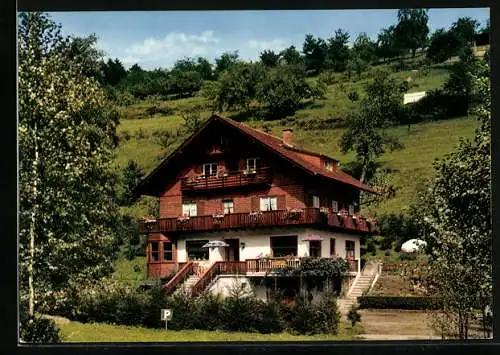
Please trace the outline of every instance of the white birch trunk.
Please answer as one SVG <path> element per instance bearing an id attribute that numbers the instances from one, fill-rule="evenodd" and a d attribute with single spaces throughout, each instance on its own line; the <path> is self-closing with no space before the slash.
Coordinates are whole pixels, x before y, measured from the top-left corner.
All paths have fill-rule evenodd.
<path id="1" fill-rule="evenodd" d="M 33 199 L 34 203 L 31 214 L 31 223 L 29 235 L 30 235 L 30 254 L 28 266 L 28 276 L 29 298 L 29 315 L 32 316 L 34 315 L 34 299 L 33 272 L 33 268 L 35 252 L 35 230 L 36 216 L 37 198 L 38 162 L 37 130 L 36 122 L 35 124 L 34 131 L 34 145 L 35 155 L 33 165 L 33 174 L 34 178 L 33 183 Z"/>

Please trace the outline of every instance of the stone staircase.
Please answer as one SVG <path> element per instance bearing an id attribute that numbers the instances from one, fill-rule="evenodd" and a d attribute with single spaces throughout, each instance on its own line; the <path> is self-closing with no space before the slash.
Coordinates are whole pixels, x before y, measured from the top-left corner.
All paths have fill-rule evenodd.
<path id="1" fill-rule="evenodd" d="M 345 297 L 338 300 L 338 309 L 342 316 L 345 317 L 353 305 L 357 306 L 357 297 L 362 296 L 363 292 L 367 291 L 370 287 L 373 281 L 377 282 L 376 280 L 380 271 L 380 264 L 375 262 L 368 262 L 365 266 L 358 277 L 354 281 Z"/>
<path id="2" fill-rule="evenodd" d="M 173 294 L 175 295 L 182 294 L 180 293 L 190 295 L 192 287 L 199 281 L 200 277 L 199 275 L 193 274 L 176 289 Z"/>

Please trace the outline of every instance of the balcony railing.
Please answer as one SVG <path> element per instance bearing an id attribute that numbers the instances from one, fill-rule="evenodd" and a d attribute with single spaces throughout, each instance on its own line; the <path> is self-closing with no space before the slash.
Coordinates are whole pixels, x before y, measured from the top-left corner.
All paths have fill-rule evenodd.
<path id="1" fill-rule="evenodd" d="M 271 184 L 271 174 L 269 168 L 261 168 L 253 171 L 245 172 L 247 171 L 228 172 L 221 175 L 205 176 L 194 176 L 181 178 L 181 191 L 193 191 L 218 189 L 263 184 Z"/>
<path id="2" fill-rule="evenodd" d="M 140 228 L 142 233 L 155 232 L 190 232 L 252 228 L 294 225 L 305 225 L 329 227 L 335 227 L 346 230 L 370 233 L 376 232 L 376 225 L 361 217 L 346 216 L 341 217 L 334 213 L 321 211 L 317 208 L 307 208 L 299 212 L 292 212 L 284 210 L 270 211 L 251 213 L 233 213 L 220 216 L 200 216 L 180 218 L 162 218 L 150 221 L 140 221 Z"/>
<path id="3" fill-rule="evenodd" d="M 246 271 L 249 273 L 260 273 L 264 272 L 268 273 L 274 270 L 286 268 L 298 268 L 300 264 L 300 258 L 269 258 L 265 259 L 246 259 Z M 358 259 L 347 259 L 350 265 L 350 272 L 358 272 Z"/>

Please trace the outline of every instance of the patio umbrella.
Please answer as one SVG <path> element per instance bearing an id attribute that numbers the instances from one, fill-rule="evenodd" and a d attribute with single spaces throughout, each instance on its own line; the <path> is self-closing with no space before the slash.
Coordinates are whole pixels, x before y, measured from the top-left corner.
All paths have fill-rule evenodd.
<path id="1" fill-rule="evenodd" d="M 401 251 L 410 253 L 419 250 L 420 248 L 424 248 L 427 244 L 425 241 L 418 239 L 411 239 L 403 243 L 401 247 Z"/>
<path id="2" fill-rule="evenodd" d="M 303 241 L 320 241 L 323 239 L 320 236 L 312 234 L 310 234 L 304 238 Z"/>
<path id="3" fill-rule="evenodd" d="M 230 245 L 224 242 L 225 241 L 217 240 L 213 240 L 215 241 L 210 241 L 202 246 L 202 248 L 209 248 L 222 247 L 226 247 Z"/>

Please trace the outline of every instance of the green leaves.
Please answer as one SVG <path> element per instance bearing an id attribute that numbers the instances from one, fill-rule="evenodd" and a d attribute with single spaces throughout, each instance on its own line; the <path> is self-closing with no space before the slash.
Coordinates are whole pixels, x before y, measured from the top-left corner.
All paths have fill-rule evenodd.
<path id="1" fill-rule="evenodd" d="M 20 246 L 21 276 L 23 288 L 29 274 L 26 266 L 33 264 L 34 286 L 38 309 L 45 310 L 63 297 L 65 288 L 72 279 L 87 283 L 110 272 L 116 245 L 114 225 L 118 212 L 113 202 L 115 177 L 108 167 L 116 144 L 115 130 L 119 120 L 106 101 L 106 96 L 95 77 L 89 74 L 89 69 L 97 65 L 93 48 L 94 38 L 80 39 L 62 38 L 60 30 L 46 15 L 39 13 L 21 14 L 22 19 L 19 34 L 19 116 Z M 30 237 L 34 237 L 35 249 L 29 246 Z M 31 250 L 35 250 L 35 258 L 30 257 Z"/>

